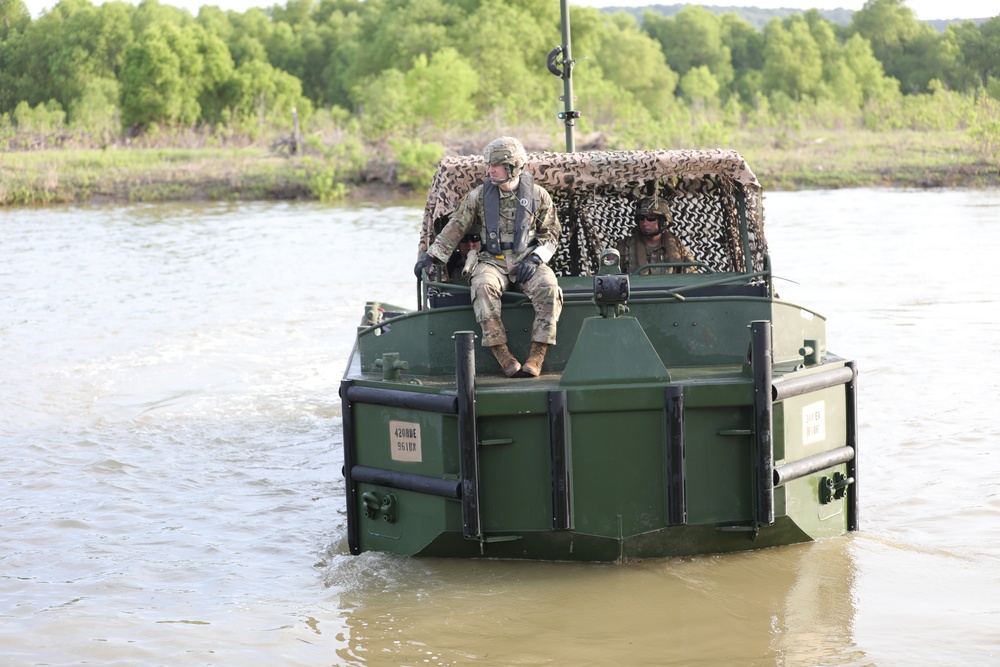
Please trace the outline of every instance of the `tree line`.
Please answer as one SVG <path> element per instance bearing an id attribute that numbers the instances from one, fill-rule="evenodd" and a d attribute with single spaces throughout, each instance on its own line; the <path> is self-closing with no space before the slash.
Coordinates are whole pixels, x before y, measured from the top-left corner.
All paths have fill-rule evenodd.
<path id="1" fill-rule="evenodd" d="M 556 136 L 561 84 L 544 66 L 547 53 L 561 40 L 560 9 L 556 0 L 299 0 L 238 13 L 204 5 L 196 14 L 151 0 L 136 5 L 114 0 L 96 6 L 88 0 L 63 0 L 34 20 L 21 0 L 0 0 L 0 138 L 12 147 L 24 133 L 70 132 L 95 140 L 195 128 L 222 141 L 237 135 L 253 138 L 291 129 L 293 109 L 302 122 L 336 127 L 369 143 L 410 136 L 433 142 L 465 136 L 475 128 L 550 127 Z M 875 129 L 963 127 L 987 110 L 995 123 L 1000 90 L 1000 15 L 981 23 L 955 23 L 941 33 L 917 19 L 904 0 L 869 0 L 844 26 L 829 22 L 816 9 L 769 22 L 761 31 L 735 14 L 717 15 L 692 4 L 670 18 L 647 10 L 640 22 L 626 12 L 608 13 L 587 7 L 571 7 L 575 94 L 581 132 L 601 131 L 618 148 L 713 143 L 732 128 L 808 122 Z"/>

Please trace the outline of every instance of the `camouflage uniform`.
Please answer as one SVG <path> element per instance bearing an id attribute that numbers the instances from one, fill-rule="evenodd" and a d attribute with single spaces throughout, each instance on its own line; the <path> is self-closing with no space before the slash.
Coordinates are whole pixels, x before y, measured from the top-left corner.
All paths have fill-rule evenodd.
<path id="1" fill-rule="evenodd" d="M 652 248 L 646 246 L 644 237 L 636 229 L 631 236 L 619 243 L 617 250 L 621 256 L 621 268 L 624 273 L 636 273 L 639 267 L 647 264 L 675 262 L 694 262 L 694 255 L 670 231 L 663 231 L 659 244 Z M 645 269 L 640 273 L 643 275 L 661 275 L 671 273 L 688 273 L 695 272 L 697 268 L 693 267 L 657 267 Z"/>
<path id="2" fill-rule="evenodd" d="M 501 317 L 501 296 L 512 284 L 516 270 L 523 258 L 535 251 L 544 251 L 543 259 L 548 259 L 555 250 L 561 230 L 551 197 L 542 186 L 533 185 L 533 195 L 536 211 L 529 233 L 527 252 L 519 256 L 511 249 L 515 239 L 515 214 L 518 204 L 516 191 L 508 193 L 499 188 L 500 242 L 507 247 L 498 255 L 489 254 L 484 247 L 478 254 L 478 263 L 470 278 L 474 312 L 483 332 L 483 345 L 488 347 L 506 343 L 507 337 Z M 555 274 L 546 264 L 540 263 L 532 277 L 520 287 L 531 301 L 535 311 L 531 340 L 539 343 L 556 344 L 556 326 L 562 309 L 563 299 Z M 486 236 L 485 222 L 484 185 L 479 185 L 469 193 L 428 250 L 428 254 L 441 262 L 446 262 L 462 237 L 469 232 Z"/>
<path id="3" fill-rule="evenodd" d="M 693 255 L 667 227 L 673 220 L 668 201 L 660 196 L 654 195 L 642 197 L 636 201 L 635 213 L 636 217 L 636 226 L 632 235 L 618 244 L 618 250 L 621 260 L 621 268 L 624 273 L 638 273 L 640 267 L 648 264 L 663 263 L 694 262 Z M 694 272 L 697 268 L 692 267 L 658 267 L 641 270 L 641 275 L 662 275 L 671 273 Z M 650 230 L 644 235 L 641 227 L 643 218 L 659 221 L 656 231 Z M 657 236 L 661 236 L 658 243 L 652 247 L 647 245 L 647 241 Z"/>

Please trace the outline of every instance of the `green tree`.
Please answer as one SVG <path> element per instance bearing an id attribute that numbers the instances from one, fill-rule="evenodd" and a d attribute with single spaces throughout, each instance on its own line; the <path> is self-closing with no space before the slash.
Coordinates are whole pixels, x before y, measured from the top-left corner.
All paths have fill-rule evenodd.
<path id="1" fill-rule="evenodd" d="M 416 130 L 412 99 L 407 88 L 405 74 L 394 68 L 389 68 L 365 83 L 359 84 L 353 95 L 357 102 L 359 115 L 363 130 L 368 137 L 375 139 L 383 139 L 395 135 L 412 136 Z"/>
<path id="2" fill-rule="evenodd" d="M 440 126 L 474 120 L 476 112 L 474 98 L 479 86 L 476 73 L 469 62 L 453 48 L 447 47 L 428 58 L 421 54 L 414 60 L 414 65 L 405 75 L 406 94 L 414 101 L 413 113 L 418 117 Z"/>
<path id="3" fill-rule="evenodd" d="M 823 69 L 822 55 L 806 21 L 800 16 L 794 16 L 789 19 L 787 26 L 776 19 L 765 27 L 764 65 L 762 76 L 765 91 L 769 94 L 779 92 L 793 100 L 797 100 L 806 95 L 814 96 L 822 79 Z"/>
<path id="4" fill-rule="evenodd" d="M 18 52 L 24 31 L 31 25 L 31 16 L 22 0 L 0 0 L 0 116 L 13 110 L 20 98 L 18 88 L 21 65 Z"/>
<path id="5" fill-rule="evenodd" d="M 677 86 L 679 77 L 665 61 L 659 45 L 656 41 L 640 31 L 634 20 L 622 14 L 620 19 L 610 21 L 603 28 L 597 41 L 597 48 L 593 54 L 595 63 L 605 80 L 619 89 L 628 93 L 631 99 L 645 107 L 653 118 L 661 118 L 670 112 L 675 106 L 674 92 Z"/>
<path id="6" fill-rule="evenodd" d="M 498 0 L 484 0 L 478 8 L 457 24 L 453 31 L 455 48 L 469 59 L 481 80 L 476 106 L 482 114 L 495 114 L 510 124 L 523 119 L 538 119 L 555 110 L 553 90 L 559 83 L 542 65 L 553 45 L 552 36 L 558 34 L 558 7 L 552 4 L 524 7 L 515 3 Z"/>
<path id="7" fill-rule="evenodd" d="M 255 7 L 242 14 L 229 13 L 232 28 L 227 45 L 236 66 L 240 66 L 247 62 L 259 60 L 267 61 L 269 56 L 265 45 L 268 41 L 273 30 L 269 17 L 263 10 Z"/>
<path id="8" fill-rule="evenodd" d="M 104 142 L 110 141 L 120 130 L 121 126 L 118 113 L 118 102 L 121 88 L 115 79 L 94 79 L 89 82 L 81 97 L 76 100 L 70 111 L 72 128 L 86 135 Z"/>
<path id="9" fill-rule="evenodd" d="M 732 91 L 737 93 L 742 100 L 749 103 L 760 90 L 764 60 L 764 35 L 737 15 L 729 13 L 720 17 L 721 42 L 730 50 L 731 61 L 734 71 L 734 81 L 732 85 Z"/>
<path id="10" fill-rule="evenodd" d="M 931 79 L 942 76 L 941 68 L 948 58 L 946 51 L 942 51 L 941 38 L 929 24 L 918 22 L 912 9 L 905 5 L 905 0 L 868 0 L 862 9 L 853 14 L 849 32 L 859 34 L 869 40 L 876 58 L 883 64 L 886 74 L 898 80 L 904 91 L 912 93 L 928 91 Z"/>
<path id="11" fill-rule="evenodd" d="M 286 4 L 283 6 L 276 4 L 271 7 L 270 12 L 272 21 L 289 25 L 297 29 L 313 22 L 312 15 L 314 4 L 313 0 L 286 0 Z"/>
<path id="12" fill-rule="evenodd" d="M 124 2 L 111 2 L 96 8 L 87 0 L 62 0 L 54 8 L 11 37 L 6 46 L 4 70 L 13 89 L 13 97 L 34 104 L 50 99 L 56 99 L 64 109 L 72 107 L 92 79 L 117 78 L 121 69 L 123 51 L 131 40 L 130 19 L 133 8 Z"/>
<path id="13" fill-rule="evenodd" d="M 317 84 L 324 94 L 313 98 L 345 108 L 351 108 L 355 100 L 351 93 L 357 84 L 353 77 L 355 69 L 350 65 L 363 54 L 363 25 L 360 14 L 356 12 L 345 13 L 335 9 L 318 28 L 323 44 L 327 45 L 326 52 L 321 54 L 322 68 L 316 70 L 322 75 Z"/>
<path id="14" fill-rule="evenodd" d="M 171 47 L 162 26 L 151 24 L 126 51 L 121 79 L 121 119 L 124 127 L 142 130 L 155 123 L 173 124 L 181 119 L 184 107 L 184 89 L 187 84 L 182 75 L 180 59 Z"/>
<path id="15" fill-rule="evenodd" d="M 13 111 L 12 118 L 19 131 L 47 134 L 61 130 L 65 124 L 66 114 L 57 101 L 53 99 L 45 103 L 40 103 L 33 108 L 25 101 L 20 101 Z"/>
<path id="16" fill-rule="evenodd" d="M 1000 15 L 986 21 L 977 27 L 970 21 L 955 29 L 956 39 L 962 52 L 965 63 L 976 75 L 980 86 L 987 86 L 991 77 L 1000 79 Z"/>
<path id="17" fill-rule="evenodd" d="M 201 64 L 198 85 L 197 103 L 200 110 L 200 120 L 209 124 L 214 124 L 223 120 L 228 110 L 237 103 L 237 91 L 234 79 L 235 73 L 235 65 L 228 49 L 220 37 L 205 30 L 201 25 L 197 24 L 187 28 L 195 41 L 197 56 Z"/>
<path id="18" fill-rule="evenodd" d="M 169 4 L 162 4 L 157 0 L 141 0 L 132 15 L 132 31 L 134 35 L 140 35 L 151 25 L 156 24 L 160 25 L 171 24 L 179 27 L 194 21 L 190 13 L 185 9 Z"/>
<path id="19" fill-rule="evenodd" d="M 244 63 L 238 67 L 235 73 L 236 101 L 234 116 L 245 123 L 244 127 L 252 129 L 255 124 L 258 131 L 269 125 L 288 128 L 291 124 L 291 109 L 296 108 L 302 116 L 307 116 L 311 109 L 310 103 L 302 97 L 301 82 L 291 74 L 275 68 L 265 61 L 258 60 Z"/>
<path id="20" fill-rule="evenodd" d="M 449 29 L 461 16 L 460 10 L 444 0 L 378 0 L 365 3 L 367 9 L 361 15 L 365 47 L 360 56 L 349 63 L 351 80 L 358 81 L 389 68 L 405 67 L 421 54 L 427 56 L 451 44 L 448 35 Z"/>
<path id="21" fill-rule="evenodd" d="M 12 31 L 23 31 L 31 21 L 30 13 L 26 6 L 22 0 L 0 0 L 0 42 L 6 41 Z"/>
<path id="22" fill-rule="evenodd" d="M 699 108 L 709 106 L 718 99 L 719 83 L 707 66 L 698 66 L 690 69 L 681 77 L 680 88 L 685 98 Z"/>
<path id="23" fill-rule="evenodd" d="M 886 76 L 881 63 L 875 58 L 869 42 L 857 33 L 848 38 L 843 47 L 844 61 L 853 73 L 861 93 L 863 103 L 872 100 L 881 101 L 898 94 L 898 81 Z"/>
<path id="24" fill-rule="evenodd" d="M 643 29 L 659 42 L 670 68 L 682 77 L 690 69 L 703 66 L 707 67 L 723 89 L 728 90 L 735 78 L 730 49 L 724 42 L 722 24 L 716 15 L 699 6 L 687 5 L 671 19 L 647 11 L 643 19 Z"/>

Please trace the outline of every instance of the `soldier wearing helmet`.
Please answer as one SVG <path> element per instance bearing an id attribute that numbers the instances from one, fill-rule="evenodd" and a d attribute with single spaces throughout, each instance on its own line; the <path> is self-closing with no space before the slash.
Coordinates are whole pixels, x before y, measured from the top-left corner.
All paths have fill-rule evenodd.
<path id="1" fill-rule="evenodd" d="M 652 267 L 639 271 L 640 267 L 650 264 L 685 262 L 694 262 L 693 255 L 666 226 L 673 220 L 667 201 L 657 196 L 639 198 L 636 204 L 636 227 L 631 235 L 618 244 L 618 249 L 621 257 L 622 271 L 626 273 L 639 273 L 643 275 L 688 272 L 696 271 L 694 266 Z"/>
<path id="2" fill-rule="evenodd" d="M 555 274 L 547 264 L 556 251 L 561 229 L 551 197 L 524 168 L 527 162 L 527 155 L 520 141 L 513 137 L 501 137 L 487 144 L 483 154 L 488 173 L 485 181 L 468 193 L 426 253 L 421 256 L 414 268 L 418 278 L 436 261 L 446 263 L 461 239 L 470 233 L 481 236 L 481 248 L 469 277 L 474 311 L 483 331 L 483 345 L 490 348 L 506 376 L 539 376 L 548 346 L 556 343 L 556 327 L 562 308 L 563 298 Z M 529 297 L 535 311 L 530 353 L 523 366 L 508 349 L 506 331 L 501 318 L 501 295 L 515 284 Z"/>
<path id="3" fill-rule="evenodd" d="M 443 275 L 443 279 L 452 282 L 458 282 L 468 277 L 467 268 L 470 254 L 476 256 L 481 248 L 481 237 L 477 234 L 471 233 L 465 235 L 459 242 L 458 247 L 452 254 L 447 263 Z"/>

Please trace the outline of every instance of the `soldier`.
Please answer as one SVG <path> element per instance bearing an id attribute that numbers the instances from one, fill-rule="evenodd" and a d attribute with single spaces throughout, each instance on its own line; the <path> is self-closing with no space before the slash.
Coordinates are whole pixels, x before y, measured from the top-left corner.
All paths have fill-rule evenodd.
<path id="1" fill-rule="evenodd" d="M 531 174 L 523 171 L 528 157 L 520 141 L 512 137 L 501 137 L 489 143 L 484 152 L 489 177 L 466 195 L 459 207 L 427 252 L 421 255 L 413 269 L 418 277 L 436 261 L 446 262 L 461 239 L 468 233 L 480 234 L 483 248 L 478 255 L 478 262 L 469 277 L 475 315 L 482 328 L 483 344 L 490 349 L 507 377 L 539 375 L 548 346 L 556 343 L 556 325 L 562 309 L 563 297 L 555 275 L 547 263 L 555 253 L 561 230 L 551 197 L 545 189 L 535 184 Z M 508 349 L 506 332 L 501 317 L 501 295 L 515 282 L 528 297 L 535 311 L 530 354 L 522 366 Z"/>
<path id="2" fill-rule="evenodd" d="M 636 207 L 636 227 L 632 235 L 620 242 L 617 249 L 621 257 L 622 271 L 626 273 L 637 273 L 639 268 L 647 264 L 675 262 L 694 262 L 693 255 L 679 240 L 675 235 L 666 229 L 668 223 L 673 221 L 667 202 L 657 196 L 639 198 Z M 686 267 L 658 267 L 641 270 L 642 275 L 690 272 L 697 270 L 692 266 Z"/>
<path id="3" fill-rule="evenodd" d="M 459 242 L 458 247 L 452 254 L 446 265 L 445 274 L 447 281 L 452 282 L 458 282 L 466 278 L 463 274 L 470 253 L 474 253 L 478 254 L 481 248 L 481 239 L 479 234 L 470 233 L 465 235 Z"/>

